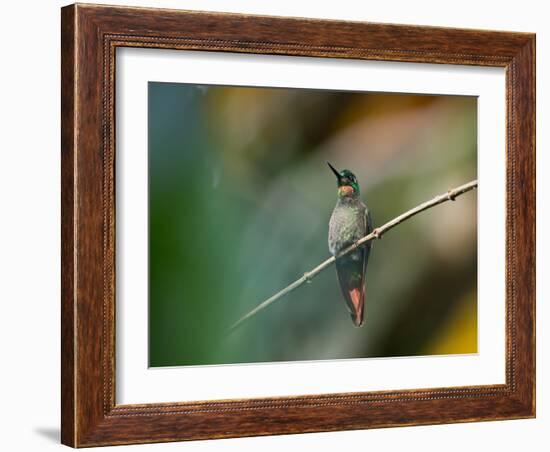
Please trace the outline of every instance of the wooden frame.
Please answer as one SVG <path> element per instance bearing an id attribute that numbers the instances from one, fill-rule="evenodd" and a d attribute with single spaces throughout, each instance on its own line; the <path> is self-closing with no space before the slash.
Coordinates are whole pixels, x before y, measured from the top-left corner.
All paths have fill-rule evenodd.
<path id="1" fill-rule="evenodd" d="M 84 5 L 73 5 L 62 8 L 62 430 L 62 443 L 75 447 L 291 433 L 535 417 L 535 38 L 534 34 L 364 23 Z M 116 406 L 115 401 L 115 321 L 115 223 L 114 124 L 115 48 L 123 46 L 235 52 L 505 67 L 506 73 L 507 136 L 506 163 L 506 384 L 499 385 L 205 402 Z"/>

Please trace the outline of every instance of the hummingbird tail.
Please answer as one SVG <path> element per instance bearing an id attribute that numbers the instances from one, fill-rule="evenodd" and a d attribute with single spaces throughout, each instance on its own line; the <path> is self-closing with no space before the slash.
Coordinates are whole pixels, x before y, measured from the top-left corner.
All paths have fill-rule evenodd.
<path id="1" fill-rule="evenodd" d="M 360 288 L 354 288 L 349 291 L 349 297 L 353 307 L 354 308 L 350 310 L 352 319 L 356 327 L 362 326 L 364 319 L 364 307 L 365 293 L 365 289 L 364 285 Z"/>
<path id="2" fill-rule="evenodd" d="M 336 261 L 337 274 L 341 290 L 345 300 L 349 312 L 354 325 L 358 327 L 363 325 L 365 296 L 365 278 L 364 267 L 365 263 L 364 254 L 362 254 L 363 259 L 359 263 L 360 267 L 358 268 L 358 262 L 352 257 L 348 258 L 344 257 Z"/>

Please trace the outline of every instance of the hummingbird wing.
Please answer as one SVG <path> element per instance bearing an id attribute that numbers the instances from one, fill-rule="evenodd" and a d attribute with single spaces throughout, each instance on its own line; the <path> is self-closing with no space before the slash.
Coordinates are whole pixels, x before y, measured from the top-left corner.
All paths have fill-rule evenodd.
<path id="1" fill-rule="evenodd" d="M 369 241 L 366 245 L 341 258 L 336 261 L 336 266 L 339 283 L 345 300 L 355 326 L 359 327 L 363 324 L 364 316 L 365 286 L 365 277 L 368 260 L 370 253 L 371 244 Z M 372 228 L 372 224 L 370 216 L 366 207 L 361 228 L 363 236 L 371 232 Z"/>

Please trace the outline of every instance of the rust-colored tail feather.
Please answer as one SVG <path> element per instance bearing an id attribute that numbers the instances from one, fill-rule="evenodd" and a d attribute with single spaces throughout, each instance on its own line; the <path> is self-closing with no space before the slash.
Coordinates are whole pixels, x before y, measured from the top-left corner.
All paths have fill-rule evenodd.
<path id="1" fill-rule="evenodd" d="M 363 284 L 363 286 L 359 288 L 354 288 L 349 291 L 349 297 L 352 304 L 352 308 L 351 315 L 355 326 L 359 327 L 363 324 L 364 318 L 363 314 L 364 314 L 365 288 Z"/>

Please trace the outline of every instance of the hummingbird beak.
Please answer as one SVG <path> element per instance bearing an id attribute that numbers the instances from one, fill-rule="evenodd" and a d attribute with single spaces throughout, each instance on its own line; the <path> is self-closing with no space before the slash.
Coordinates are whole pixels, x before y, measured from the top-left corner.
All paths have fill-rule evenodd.
<path id="1" fill-rule="evenodd" d="M 329 166 L 332 171 L 336 176 L 339 182 L 341 177 L 338 171 L 327 161 L 327 165 Z"/>

